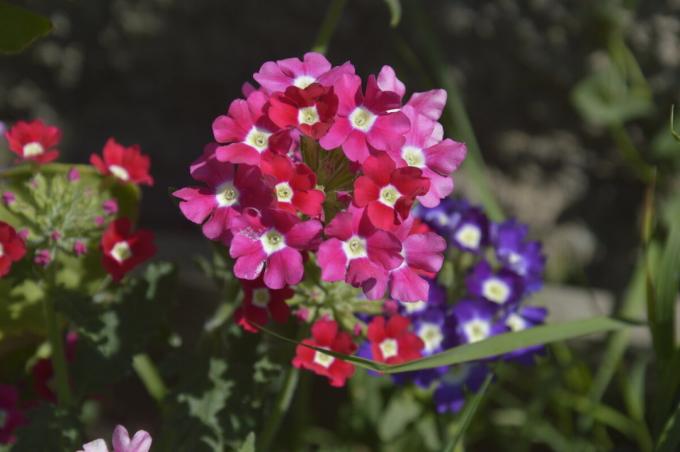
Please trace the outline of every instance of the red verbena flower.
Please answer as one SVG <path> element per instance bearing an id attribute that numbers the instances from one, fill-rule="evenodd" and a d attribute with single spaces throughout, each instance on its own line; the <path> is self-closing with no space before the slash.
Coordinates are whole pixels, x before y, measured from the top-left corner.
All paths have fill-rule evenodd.
<path id="1" fill-rule="evenodd" d="M 322 352 L 315 350 L 304 345 L 298 345 L 296 349 L 296 355 L 292 362 L 295 367 L 308 369 L 319 375 L 328 377 L 332 386 L 339 387 L 344 386 L 346 380 L 353 375 L 355 368 L 351 363 Z M 351 355 L 356 351 L 356 346 L 352 341 L 351 336 L 347 333 L 339 330 L 337 322 L 330 320 L 320 319 L 312 327 L 312 337 L 302 341 L 302 343 L 344 354 Z"/>
<path id="2" fill-rule="evenodd" d="M 241 281 L 244 293 L 244 298 L 241 306 L 235 311 L 234 316 L 235 322 L 242 326 L 246 331 L 255 332 L 259 331 L 253 323 L 260 325 L 264 325 L 268 323 L 270 318 L 279 323 L 285 323 L 288 319 L 290 315 L 290 309 L 286 300 L 292 297 L 294 293 L 291 288 L 287 287 L 276 290 L 269 289 L 263 284 L 262 277 L 255 281 Z"/>
<path id="3" fill-rule="evenodd" d="M 268 117 L 281 128 L 293 127 L 299 129 L 302 133 L 313 138 L 318 139 L 326 133 L 332 124 L 338 107 L 338 99 L 334 92 L 332 87 L 324 87 L 316 82 L 303 89 L 293 86 L 288 87 L 284 93 L 274 94 L 269 100 Z"/>
<path id="4" fill-rule="evenodd" d="M 56 159 L 59 155 L 59 151 L 53 148 L 58 144 L 61 138 L 61 132 L 56 126 L 48 126 L 38 119 L 30 122 L 18 121 L 10 130 L 4 133 L 8 142 L 10 150 L 18 155 L 21 160 L 30 160 L 42 164 L 50 162 Z"/>
<path id="5" fill-rule="evenodd" d="M 375 317 L 368 326 L 367 337 L 371 344 L 371 352 L 374 360 L 391 364 L 398 364 L 420 358 L 424 343 L 417 335 L 409 331 L 410 321 L 408 318 L 398 315 L 394 315 L 386 322 L 384 317 L 380 316 Z"/>
<path id="6" fill-rule="evenodd" d="M 9 271 L 13 263 L 20 260 L 26 254 L 26 248 L 24 240 L 10 224 L 0 221 L 0 277 L 5 276 Z"/>
<path id="7" fill-rule="evenodd" d="M 128 272 L 141 263 L 153 256 L 156 251 L 153 232 L 146 230 L 131 231 L 132 225 L 129 219 L 125 218 L 121 218 L 111 222 L 103 235 L 101 241 L 101 248 L 103 253 L 102 260 L 103 265 L 114 281 L 120 281 Z"/>
<path id="8" fill-rule="evenodd" d="M 150 158 L 146 155 L 142 154 L 139 145 L 135 145 L 126 147 L 116 142 L 113 138 L 109 138 L 103 149 L 103 158 L 96 154 L 92 154 L 89 161 L 104 175 L 111 175 L 124 182 L 131 182 L 137 184 L 153 185 L 153 177 L 149 174 L 150 164 Z"/>
<path id="9" fill-rule="evenodd" d="M 397 168 L 394 162 L 385 152 L 377 155 L 368 157 L 362 166 L 363 175 L 356 179 L 354 187 L 354 204 L 359 207 L 366 207 L 369 219 L 377 228 L 388 230 L 393 229 L 409 216 L 410 210 L 416 197 L 427 193 L 430 183 L 428 179 L 423 177 L 420 169 L 411 167 Z"/>
<path id="10" fill-rule="evenodd" d="M 322 211 L 322 205 L 325 197 L 323 192 L 315 188 L 317 180 L 316 176 L 308 166 L 303 163 L 294 164 L 288 157 L 272 154 L 262 160 L 261 166 L 263 172 L 271 178 L 275 196 L 277 201 L 276 207 L 294 214 L 298 211 L 311 217 L 318 217 Z"/>

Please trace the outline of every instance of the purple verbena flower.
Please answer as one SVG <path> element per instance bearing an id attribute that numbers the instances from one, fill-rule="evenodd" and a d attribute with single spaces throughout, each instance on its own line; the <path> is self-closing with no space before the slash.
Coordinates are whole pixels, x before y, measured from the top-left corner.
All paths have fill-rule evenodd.
<path id="1" fill-rule="evenodd" d="M 493 303 L 499 307 L 501 306 L 506 307 L 516 304 L 521 298 L 523 294 L 523 282 L 521 278 L 511 270 L 503 268 L 496 272 L 492 268 L 488 262 L 481 260 L 473 269 L 466 279 L 467 288 L 470 294 L 477 298 Z"/>
<path id="2" fill-rule="evenodd" d="M 446 374 L 442 376 L 440 384 L 436 389 L 433 396 L 437 411 L 440 413 L 449 412 L 455 413 L 460 411 L 465 403 L 465 397 L 466 391 L 474 392 L 478 390 L 489 372 L 488 367 L 482 363 L 473 362 L 451 366 Z"/>
<path id="3" fill-rule="evenodd" d="M 542 246 L 539 241 L 527 241 L 528 230 L 527 226 L 512 220 L 508 220 L 494 227 L 492 240 L 498 260 L 504 265 L 511 269 L 524 279 L 526 293 L 534 293 L 542 287 L 546 258 L 542 251 Z"/>

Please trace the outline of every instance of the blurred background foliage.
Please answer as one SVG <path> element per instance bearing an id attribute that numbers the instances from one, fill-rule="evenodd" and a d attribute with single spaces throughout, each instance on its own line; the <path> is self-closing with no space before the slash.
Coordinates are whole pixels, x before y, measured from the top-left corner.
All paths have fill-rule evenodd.
<path id="1" fill-rule="evenodd" d="M 391 64 L 412 92 L 443 85 L 451 95 L 446 126 L 450 136 L 470 142 L 469 120 L 487 167 L 480 166 L 474 154 L 456 176 L 457 191 L 494 209 L 527 223 L 546 246 L 549 285 L 540 298 L 553 312 L 552 321 L 607 312 L 642 318 L 657 269 L 670 269 L 670 287 L 663 289 L 673 308 L 677 291 L 677 262 L 664 244 L 678 227 L 680 215 L 672 203 L 680 191 L 680 144 L 669 131 L 670 105 L 680 103 L 680 0 L 582 0 L 442 0 L 414 1 L 348 0 L 343 10 L 326 54 L 335 64 L 351 59 L 360 73 L 377 72 L 382 64 Z M 171 274 L 176 301 L 167 321 L 183 340 L 171 346 L 199 350 L 188 377 L 186 363 L 164 362 L 161 367 L 182 382 L 176 412 L 187 408 L 196 424 L 181 425 L 175 433 L 192 432 L 208 441 L 179 447 L 172 437 L 159 439 L 160 450 L 219 450 L 239 442 L 258 425 L 283 381 L 280 364 L 261 360 L 264 346 L 291 353 L 288 344 L 248 337 L 221 323 L 233 307 L 236 292 L 220 253 L 214 254 L 195 228 L 179 216 L 166 190 L 189 182 L 187 166 L 211 136 L 210 124 L 264 61 L 301 55 L 312 47 L 331 1 L 113 0 L 109 2 L 29 1 L 20 4 L 51 19 L 53 31 L 21 53 L 0 59 L 0 121 L 40 117 L 63 128 L 62 160 L 84 162 L 112 135 L 125 144 L 139 143 L 152 157 L 156 185 L 145 196 L 140 211 L 142 224 L 157 230 L 162 257 L 180 261 L 180 272 Z M 554 345 L 536 368 L 504 366 L 466 433 L 466 450 L 650 451 L 675 403 L 676 379 L 656 377 L 678 367 L 669 356 L 650 367 L 652 344 L 648 335 L 624 332 L 599 340 Z M 416 390 L 395 391 L 387 378 L 376 379 L 359 372 L 345 392 L 332 389 L 313 375 L 301 374 L 297 395 L 288 412 L 274 450 L 463 450 L 450 442 L 462 418 L 435 415 L 430 401 Z M 120 382 L 134 389 L 123 396 L 138 413 L 113 413 L 110 417 L 158 427 L 153 404 L 135 379 Z M 188 333 L 204 326 L 213 335 L 196 345 Z M 243 382 L 226 381 L 225 372 L 233 366 L 242 367 Z M 203 254 L 203 265 L 195 265 L 189 256 Z M 399 24 L 392 15 L 397 6 L 402 11 Z M 2 165 L 10 163 L 10 153 L 1 153 Z M 250 400 L 237 400 L 234 394 L 252 394 Z M 211 359 L 217 349 L 224 359 Z"/>

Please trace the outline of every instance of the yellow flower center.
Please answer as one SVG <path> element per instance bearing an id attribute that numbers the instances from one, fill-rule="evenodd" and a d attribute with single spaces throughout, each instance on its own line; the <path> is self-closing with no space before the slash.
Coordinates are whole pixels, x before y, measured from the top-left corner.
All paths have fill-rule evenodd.
<path id="1" fill-rule="evenodd" d="M 377 118 L 378 117 L 366 109 L 362 107 L 357 107 L 350 113 L 349 118 L 350 122 L 354 128 L 367 132 L 370 130 Z"/>
<path id="2" fill-rule="evenodd" d="M 486 339 L 489 335 L 490 331 L 490 327 L 488 323 L 479 319 L 475 319 L 464 324 L 464 330 L 469 342 L 472 343 L 480 341 Z"/>
<path id="3" fill-rule="evenodd" d="M 275 190 L 278 202 L 291 202 L 294 193 L 291 187 L 287 182 L 281 182 L 275 186 Z"/>
<path id="4" fill-rule="evenodd" d="M 239 192 L 231 182 L 225 182 L 217 187 L 216 192 L 216 198 L 217 202 L 220 207 L 226 207 L 234 205 L 238 200 Z"/>
<path id="5" fill-rule="evenodd" d="M 269 301 L 269 291 L 265 288 L 256 288 L 253 292 L 252 304 L 258 307 L 263 308 L 267 308 Z"/>
<path id="6" fill-rule="evenodd" d="M 421 168 L 425 167 L 425 157 L 421 149 L 413 146 L 404 146 L 401 153 L 402 157 L 406 162 L 409 166 L 414 167 Z"/>
<path id="7" fill-rule="evenodd" d="M 483 284 L 482 291 L 484 297 L 493 302 L 498 304 L 502 304 L 506 302 L 510 294 L 510 289 L 506 283 L 501 280 L 497 278 L 490 278 L 485 280 Z"/>
<path id="8" fill-rule="evenodd" d="M 250 145 L 254 148 L 260 153 L 264 152 L 268 146 L 268 141 L 271 133 L 265 131 L 257 128 L 258 127 L 253 127 L 249 132 L 244 140 L 246 144 Z"/>
<path id="9" fill-rule="evenodd" d="M 357 236 L 353 236 L 348 240 L 343 243 L 343 250 L 349 260 L 363 257 L 367 256 L 366 249 L 366 243 L 365 239 Z"/>
<path id="10" fill-rule="evenodd" d="M 302 124 L 311 125 L 316 124 L 320 118 L 316 106 L 310 106 L 299 109 L 298 114 L 298 123 Z"/>
<path id="11" fill-rule="evenodd" d="M 45 150 L 41 143 L 37 142 L 31 142 L 23 145 L 23 157 L 32 157 L 37 156 L 43 154 Z"/>
<path id="12" fill-rule="evenodd" d="M 379 197 L 380 202 L 384 204 L 389 207 L 393 207 L 401 196 L 400 192 L 395 187 L 391 185 L 387 185 L 380 190 Z"/>
<path id="13" fill-rule="evenodd" d="M 388 359 L 398 355 L 398 344 L 396 340 L 390 338 L 382 341 L 379 345 L 382 354 L 384 359 Z"/>

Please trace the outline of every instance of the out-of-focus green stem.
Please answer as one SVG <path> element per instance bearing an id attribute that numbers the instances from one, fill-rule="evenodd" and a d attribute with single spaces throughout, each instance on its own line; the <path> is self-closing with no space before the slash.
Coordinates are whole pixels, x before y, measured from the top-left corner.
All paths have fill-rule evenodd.
<path id="1" fill-rule="evenodd" d="M 159 403 L 164 399 L 168 391 L 156 367 L 148 355 L 143 353 L 134 356 L 132 361 L 133 367 L 138 376 L 151 396 Z"/>
<path id="2" fill-rule="evenodd" d="M 444 64 L 445 57 L 431 24 L 422 10 L 422 6 L 417 2 L 409 2 L 409 11 L 404 15 L 414 21 L 414 28 L 421 43 L 424 58 L 429 66 L 434 72 L 436 82 L 448 92 L 447 111 L 448 127 L 455 137 L 467 144 L 468 154 L 462 168 L 469 176 L 476 189 L 478 197 L 490 218 L 495 221 L 501 221 L 504 217 L 502 210 L 492 192 L 481 151 L 459 90 L 456 82 Z"/>
<path id="3" fill-rule="evenodd" d="M 284 415 L 290 406 L 294 394 L 296 389 L 299 378 L 299 370 L 293 366 L 289 366 L 281 391 L 279 393 L 277 400 L 263 432 L 257 440 L 258 444 L 257 451 L 266 452 L 272 450 L 271 445 L 278 431 Z"/>
<path id="4" fill-rule="evenodd" d="M 637 177 L 646 183 L 650 182 L 653 176 L 653 168 L 648 164 L 644 160 L 632 141 L 628 133 L 623 125 L 618 122 L 609 126 L 610 133 L 616 144 L 619 151 L 626 162 L 635 173 Z"/>
<path id="5" fill-rule="evenodd" d="M 326 53 L 330 41 L 340 19 L 345 6 L 348 0 L 333 0 L 324 19 L 320 28 L 312 50 L 321 53 Z"/>
<path id="6" fill-rule="evenodd" d="M 43 303 L 49 343 L 51 348 L 51 357 L 53 365 L 55 377 L 57 399 L 59 406 L 69 406 L 72 401 L 72 397 L 70 387 L 62 331 L 59 325 L 59 320 L 54 308 L 55 301 L 52 297 L 53 292 L 49 290 L 46 295 Z"/>

